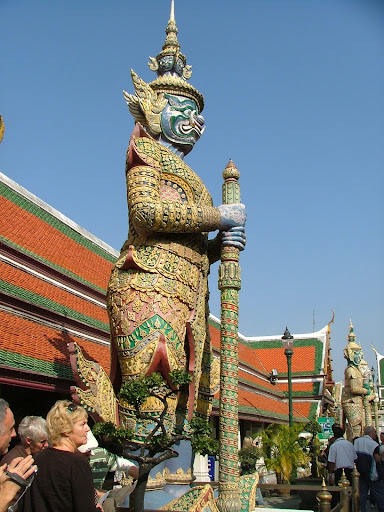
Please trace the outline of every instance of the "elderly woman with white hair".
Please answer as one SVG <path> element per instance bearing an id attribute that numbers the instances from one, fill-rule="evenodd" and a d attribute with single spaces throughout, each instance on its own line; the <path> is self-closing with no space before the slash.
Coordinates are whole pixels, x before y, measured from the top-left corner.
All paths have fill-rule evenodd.
<path id="1" fill-rule="evenodd" d="M 31 455 L 34 456 L 48 446 L 48 435 L 46 421 L 44 418 L 37 416 L 26 416 L 21 421 L 18 428 L 18 433 L 20 440 L 20 442 L 4 455 L 0 462 L 0 465 L 5 464 L 9 465 L 11 462 L 20 457 L 25 458 Z M 22 487 L 15 496 L 10 505 L 15 505 L 23 493 L 25 488 Z"/>
<path id="2" fill-rule="evenodd" d="M 39 468 L 33 484 L 27 491 L 20 503 L 19 512 L 95 512 L 100 509 L 95 502 L 95 496 L 91 470 L 89 464 L 78 452 L 78 448 L 87 442 L 87 433 L 90 429 L 87 422 L 88 417 L 86 411 L 81 407 L 67 400 L 60 400 L 52 407 L 47 416 L 48 437 L 50 446 L 35 456 L 35 462 Z"/>
<path id="3" fill-rule="evenodd" d="M 46 421 L 44 418 L 37 416 L 26 416 L 21 421 L 18 428 L 18 434 L 21 441 L 5 455 L 1 460 L 1 464 L 7 463 L 8 465 L 15 457 L 21 457 L 25 458 L 29 455 L 34 455 L 41 451 L 48 446 L 48 435 Z"/>

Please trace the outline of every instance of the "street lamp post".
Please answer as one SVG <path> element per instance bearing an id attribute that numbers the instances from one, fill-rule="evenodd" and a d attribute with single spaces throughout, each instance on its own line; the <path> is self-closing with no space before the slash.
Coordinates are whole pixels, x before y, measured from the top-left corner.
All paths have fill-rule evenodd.
<path id="1" fill-rule="evenodd" d="M 288 373 L 288 387 L 289 409 L 289 426 L 292 427 L 293 425 L 293 418 L 292 395 L 292 384 L 291 365 L 291 361 L 293 353 L 293 337 L 290 333 L 287 327 L 286 328 L 284 334 L 282 337 L 282 341 L 284 349 L 284 353 L 287 359 Z"/>

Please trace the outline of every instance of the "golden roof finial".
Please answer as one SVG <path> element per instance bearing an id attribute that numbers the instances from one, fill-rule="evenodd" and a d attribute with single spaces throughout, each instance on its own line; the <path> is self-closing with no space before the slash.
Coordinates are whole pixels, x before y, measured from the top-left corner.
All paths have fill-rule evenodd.
<path id="1" fill-rule="evenodd" d="M 327 326 L 328 324 L 328 332 L 330 335 L 331 331 L 330 324 L 333 323 L 334 323 L 335 315 L 335 314 L 334 310 L 330 310 L 332 311 L 332 319 L 328 322 Z"/>

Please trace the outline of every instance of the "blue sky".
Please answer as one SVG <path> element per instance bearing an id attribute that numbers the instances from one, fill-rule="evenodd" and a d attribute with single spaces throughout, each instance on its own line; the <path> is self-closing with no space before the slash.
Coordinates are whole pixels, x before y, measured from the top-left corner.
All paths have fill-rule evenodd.
<path id="1" fill-rule="evenodd" d="M 181 48 L 193 70 L 190 82 L 205 95 L 206 132 L 186 161 L 203 178 L 217 206 L 221 201 L 222 172 L 231 157 L 241 173 L 242 200 L 248 209 L 246 250 L 241 254 L 242 281 L 239 324 L 240 332 L 247 336 L 283 334 L 286 324 L 293 334 L 311 332 L 325 326 L 336 312 L 331 336 L 334 378 L 341 380 L 345 366 L 343 355 L 350 317 L 369 364 L 375 363 L 371 343 L 383 354 L 383 205 L 384 41 L 384 2 L 372 0 L 175 0 L 175 14 Z M 0 0 L 2 27 L 0 110 L 7 128 L 0 150 L 0 171 L 118 250 L 126 238 L 127 224 L 124 170 L 125 154 L 133 122 L 121 91 L 133 92 L 130 67 L 148 82 L 155 78 L 146 63 L 160 51 L 170 10 L 170 0 L 111 0 L 53 1 Z M 220 317 L 216 264 L 211 270 L 211 312 Z"/>

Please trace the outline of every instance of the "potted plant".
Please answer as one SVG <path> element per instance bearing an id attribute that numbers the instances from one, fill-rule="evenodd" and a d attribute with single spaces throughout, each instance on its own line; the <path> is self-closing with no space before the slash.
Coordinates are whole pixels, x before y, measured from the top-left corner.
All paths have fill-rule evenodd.
<path id="1" fill-rule="evenodd" d="M 310 458 L 300 446 L 299 435 L 303 431 L 303 426 L 299 424 L 295 424 L 291 427 L 285 425 L 271 424 L 261 433 L 262 445 L 262 452 L 264 456 L 264 464 L 268 470 L 275 472 L 278 484 L 283 483 L 290 484 L 296 476 L 297 468 L 308 465 Z"/>
<path id="2" fill-rule="evenodd" d="M 241 468 L 241 475 L 256 473 L 256 464 L 258 460 L 262 457 L 262 453 L 260 448 L 256 446 L 250 445 L 251 446 L 246 446 L 239 450 L 238 455 Z"/>
<path id="3" fill-rule="evenodd" d="M 321 428 L 319 424 L 316 420 L 312 420 L 305 425 L 304 430 L 310 434 L 309 444 L 308 442 L 309 455 L 311 459 L 311 477 L 316 479 L 319 475 L 319 457 L 321 452 L 319 439 L 317 434 L 321 432 Z"/>

